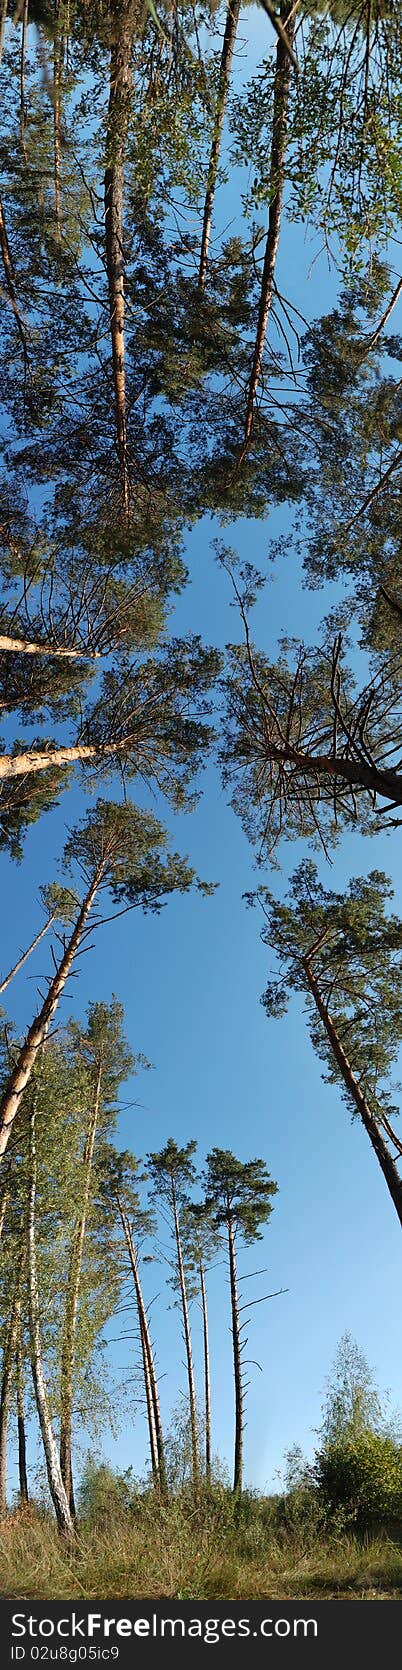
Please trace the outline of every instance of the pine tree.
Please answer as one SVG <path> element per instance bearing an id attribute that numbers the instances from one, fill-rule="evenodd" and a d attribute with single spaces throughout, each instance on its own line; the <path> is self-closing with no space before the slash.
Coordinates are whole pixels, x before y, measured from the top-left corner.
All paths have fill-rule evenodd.
<path id="1" fill-rule="evenodd" d="M 402 1183 L 396 1162 L 402 1153 L 402 1143 L 395 1129 L 396 1108 L 393 1101 L 390 1075 L 402 1035 L 402 988 L 401 977 L 402 925 L 397 915 L 388 909 L 393 890 L 385 874 L 373 870 L 367 877 L 355 877 L 341 894 L 324 888 L 311 861 L 302 862 L 292 877 L 288 897 L 281 903 L 264 887 L 260 895 L 264 913 L 263 941 L 277 955 L 280 977 L 269 981 L 262 1001 L 269 1016 L 284 1013 L 291 990 L 301 991 L 305 997 L 311 1039 L 329 1080 L 340 1085 L 348 1107 L 363 1125 L 386 1181 L 400 1224 L 402 1220 Z"/>
<path id="2" fill-rule="evenodd" d="M 271 1180 L 264 1161 L 258 1158 L 244 1163 L 237 1159 L 231 1151 L 216 1148 L 207 1155 L 207 1167 L 204 1179 L 205 1191 L 205 1208 L 217 1232 L 225 1229 L 227 1234 L 229 1266 L 235 1395 L 235 1444 L 233 1490 L 235 1495 L 241 1495 L 243 1475 L 243 1449 L 244 1397 L 236 1251 L 236 1242 L 241 1239 L 250 1244 L 261 1237 L 261 1225 L 267 1222 L 272 1212 L 271 1200 L 278 1186 Z"/>
<path id="3" fill-rule="evenodd" d="M 227 724 L 222 759 L 224 783 L 232 790 L 232 802 L 243 821 L 247 834 L 264 855 L 272 853 L 282 835 L 311 838 L 328 852 L 328 845 L 337 839 L 341 829 L 357 823 L 364 833 L 399 824 L 398 810 L 402 804 L 402 780 L 399 763 L 402 740 L 401 688 L 397 665 L 385 658 L 359 690 L 351 668 L 345 662 L 342 635 L 338 633 L 331 643 L 325 635 L 323 647 L 310 649 L 303 644 L 283 642 L 278 660 L 273 663 L 252 644 L 242 604 L 246 636 L 246 647 L 231 646 L 226 684 Z"/>
<path id="4" fill-rule="evenodd" d="M 211 1483 L 212 1446 L 211 1441 L 211 1378 L 209 1332 L 206 1278 L 209 1267 L 215 1262 L 220 1245 L 219 1234 L 207 1214 L 204 1208 L 190 1202 L 182 1214 L 181 1235 L 186 1273 L 186 1283 L 189 1290 L 189 1279 L 192 1279 L 194 1293 L 201 1301 L 203 1332 L 205 1421 L 205 1477 L 207 1485 Z"/>
<path id="5" fill-rule="evenodd" d="M 147 1243 L 150 1236 L 155 1237 L 156 1219 L 155 1213 L 144 1204 L 138 1186 L 146 1180 L 146 1174 L 141 1174 L 139 1163 L 130 1153 L 108 1154 L 105 1184 L 108 1199 L 117 1209 L 127 1251 L 130 1271 L 133 1281 L 138 1320 L 147 1413 L 152 1473 L 154 1484 L 164 1498 L 167 1494 L 167 1485 L 165 1445 L 162 1425 L 158 1384 L 147 1309 L 143 1294 L 141 1276 L 141 1257 L 143 1245 Z"/>
<path id="6" fill-rule="evenodd" d="M 163 1149 L 147 1155 L 147 1165 L 157 1196 L 165 1202 L 172 1227 L 176 1251 L 177 1271 L 180 1294 L 187 1370 L 192 1457 L 192 1478 L 194 1495 L 197 1500 L 199 1485 L 199 1462 L 196 1395 L 192 1344 L 189 1311 L 189 1298 L 182 1244 L 180 1216 L 182 1207 L 186 1204 L 189 1187 L 194 1183 L 196 1174 L 193 1159 L 197 1144 L 192 1140 L 180 1149 L 173 1138 L 169 1138 Z"/>
<path id="7" fill-rule="evenodd" d="M 110 801 L 99 800 L 94 809 L 71 834 L 64 849 L 63 870 L 78 869 L 85 890 L 79 906 L 73 891 L 67 901 L 69 918 L 73 925 L 69 937 L 62 940 L 62 954 L 48 985 L 47 994 L 29 1028 L 22 1046 L 17 1049 L 15 1063 L 0 1102 L 0 1154 L 3 1159 L 19 1108 L 76 958 L 89 932 L 94 931 L 94 903 L 109 894 L 118 914 L 135 907 L 158 910 L 164 898 L 174 890 L 185 891 L 195 882 L 195 874 L 178 855 L 167 852 L 166 833 L 161 824 L 150 814 L 140 812 L 129 802 L 117 805 Z"/>
<path id="8" fill-rule="evenodd" d="M 76 1062 L 83 1070 L 85 1077 L 85 1100 L 87 1111 L 87 1123 L 82 1153 L 75 1215 L 68 1261 L 65 1306 L 62 1328 L 61 1363 L 61 1390 L 60 1469 L 73 1520 L 75 1512 L 71 1454 L 76 1350 L 85 1237 L 91 1214 L 97 1144 L 105 1141 L 116 1120 L 116 1101 L 121 1083 L 135 1070 L 136 1064 L 124 1037 L 123 1028 L 124 1010 L 114 998 L 111 1004 L 94 1003 L 89 1006 L 86 1028 L 80 1027 L 77 1022 L 71 1022 L 68 1031 L 68 1040 Z"/>

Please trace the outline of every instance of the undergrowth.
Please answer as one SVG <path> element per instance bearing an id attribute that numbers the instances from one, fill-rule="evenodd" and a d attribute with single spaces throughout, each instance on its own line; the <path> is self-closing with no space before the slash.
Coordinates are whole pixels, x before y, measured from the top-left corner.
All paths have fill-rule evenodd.
<path id="1" fill-rule="evenodd" d="M 149 1493 L 141 1494 L 128 1511 L 79 1521 L 74 1546 L 64 1543 L 48 1513 L 33 1507 L 13 1512 L 0 1526 L 0 1595 L 11 1598 L 70 1599 L 81 1598 L 213 1599 L 370 1598 L 398 1598 L 402 1590 L 402 1537 L 381 1531 L 365 1538 L 339 1519 L 331 1524 L 294 1507 L 290 1515 L 279 1498 L 247 1497 L 238 1505 L 224 1490 L 194 1506 L 184 1493 L 164 1505 Z"/>

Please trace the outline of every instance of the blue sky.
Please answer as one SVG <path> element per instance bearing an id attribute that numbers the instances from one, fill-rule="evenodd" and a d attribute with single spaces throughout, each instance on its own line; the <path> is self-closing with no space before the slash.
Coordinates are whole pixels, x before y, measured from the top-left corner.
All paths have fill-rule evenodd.
<path id="1" fill-rule="evenodd" d="M 161 1146 L 171 1133 L 179 1143 L 197 1138 L 201 1163 L 212 1144 L 232 1148 L 243 1160 L 261 1154 L 279 1187 L 270 1224 L 259 1246 L 238 1255 L 241 1273 L 267 1267 L 267 1273 L 245 1285 L 245 1298 L 286 1287 L 286 1294 L 252 1310 L 247 1355 L 262 1366 L 250 1368 L 245 1449 L 247 1481 L 259 1487 L 275 1486 L 285 1451 L 296 1441 L 310 1454 L 319 1420 L 322 1390 L 340 1337 L 347 1328 L 357 1340 L 395 1404 L 401 1399 L 402 1347 L 399 1325 L 400 1230 L 383 1181 L 362 1129 L 352 1122 L 336 1088 L 324 1084 L 308 1038 L 301 1002 L 294 999 L 284 1020 L 268 1022 L 260 1004 L 269 955 L 259 940 L 258 914 L 247 909 L 241 895 L 253 884 L 252 854 L 211 764 L 203 778 L 203 797 L 194 815 L 174 819 L 162 810 L 177 849 L 187 851 L 202 878 L 220 882 L 209 900 L 196 894 L 171 901 L 159 917 L 132 915 L 99 931 L 95 950 L 83 959 L 60 1016 L 84 1012 L 87 1001 L 116 995 L 124 1002 L 129 1043 L 148 1057 L 155 1068 L 123 1092 L 138 1104 L 121 1110 L 120 1141 L 140 1155 Z M 28 835 L 23 866 L 12 869 L 4 855 L 0 859 L 3 893 L 1 967 L 4 973 L 39 924 L 38 887 L 53 876 L 65 835 L 83 804 L 76 788 Z M 174 629 L 194 628 L 210 641 L 223 644 L 239 633 L 228 581 L 215 563 L 211 542 L 219 527 L 207 519 L 192 532 L 186 549 L 191 582 L 177 604 Z M 301 590 L 299 566 L 286 550 L 258 605 L 256 637 L 272 650 L 282 630 L 313 640 L 326 597 Z M 209 1277 L 214 1447 L 231 1466 L 233 1445 L 233 1391 L 226 1268 L 221 1263 Z M 312 319 L 334 301 L 334 282 L 324 259 L 310 267 L 314 248 L 307 248 L 303 229 L 283 224 L 278 269 L 278 286 Z M 160 1292 L 152 1311 L 165 1424 L 186 1382 L 178 1315 L 171 1308 L 163 1268 L 150 1267 L 144 1277 L 148 1297 Z M 369 840 L 350 834 L 338 847 L 327 882 L 339 888 L 352 874 L 383 867 L 394 880 L 397 906 L 402 908 L 399 877 L 400 837 L 396 833 Z M 118 1439 L 105 1438 L 104 1451 L 117 1465 L 142 1473 L 147 1450 L 143 1412 L 126 1411 Z M 241 523 L 226 533 L 228 543 L 264 569 L 268 536 L 289 532 L 286 512 L 274 511 L 267 525 Z M 34 1009 L 37 979 L 50 968 L 46 939 L 28 969 L 6 993 L 16 1026 L 24 1028 Z M 114 1367 L 124 1378 L 135 1366 L 136 1348 L 124 1339 L 110 1348 Z M 272 879 L 279 892 L 301 853 L 299 843 L 282 849 L 283 872 Z M 221 212 L 225 226 L 238 210 L 236 179 L 231 179 Z M 201 1318 L 193 1309 L 195 1354 L 201 1392 Z M 268 20 L 253 8 L 254 34 L 265 52 Z"/>

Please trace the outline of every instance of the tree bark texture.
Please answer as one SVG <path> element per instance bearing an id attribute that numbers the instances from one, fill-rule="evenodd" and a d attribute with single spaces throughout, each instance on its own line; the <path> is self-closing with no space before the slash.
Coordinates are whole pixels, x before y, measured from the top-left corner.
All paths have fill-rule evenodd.
<path id="1" fill-rule="evenodd" d="M 23 752 L 17 755 L 4 754 L 0 756 L 0 781 L 12 778 L 33 774 L 50 768 L 55 768 L 88 760 L 116 755 L 125 748 L 128 744 L 124 741 L 120 743 L 75 745 L 56 748 L 43 753 L 39 751 Z"/>
<path id="2" fill-rule="evenodd" d="M 57 645 L 50 643 L 41 643 L 13 637 L 7 634 L 0 633 L 0 652 L 20 654 L 27 656 L 39 656 L 56 659 L 99 659 L 99 653 L 85 648 L 67 647 L 63 645 Z"/>

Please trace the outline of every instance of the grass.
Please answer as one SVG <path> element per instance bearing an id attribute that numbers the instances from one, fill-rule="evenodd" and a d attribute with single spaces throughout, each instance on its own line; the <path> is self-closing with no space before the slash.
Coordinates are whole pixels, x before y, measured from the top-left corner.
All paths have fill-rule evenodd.
<path id="1" fill-rule="evenodd" d="M 277 1526 L 268 1502 L 237 1516 L 225 1498 L 196 1510 L 179 1498 L 164 1507 L 148 1497 L 142 1498 L 130 1513 L 102 1522 L 81 1523 L 74 1548 L 64 1545 L 49 1516 L 31 1509 L 12 1513 L 0 1528 L 0 1595 L 14 1599 L 100 1599 L 125 1598 L 214 1600 L 219 1599 L 359 1599 L 402 1598 L 402 1542 L 381 1533 L 366 1540 L 346 1532 L 324 1534 L 312 1526 Z"/>

